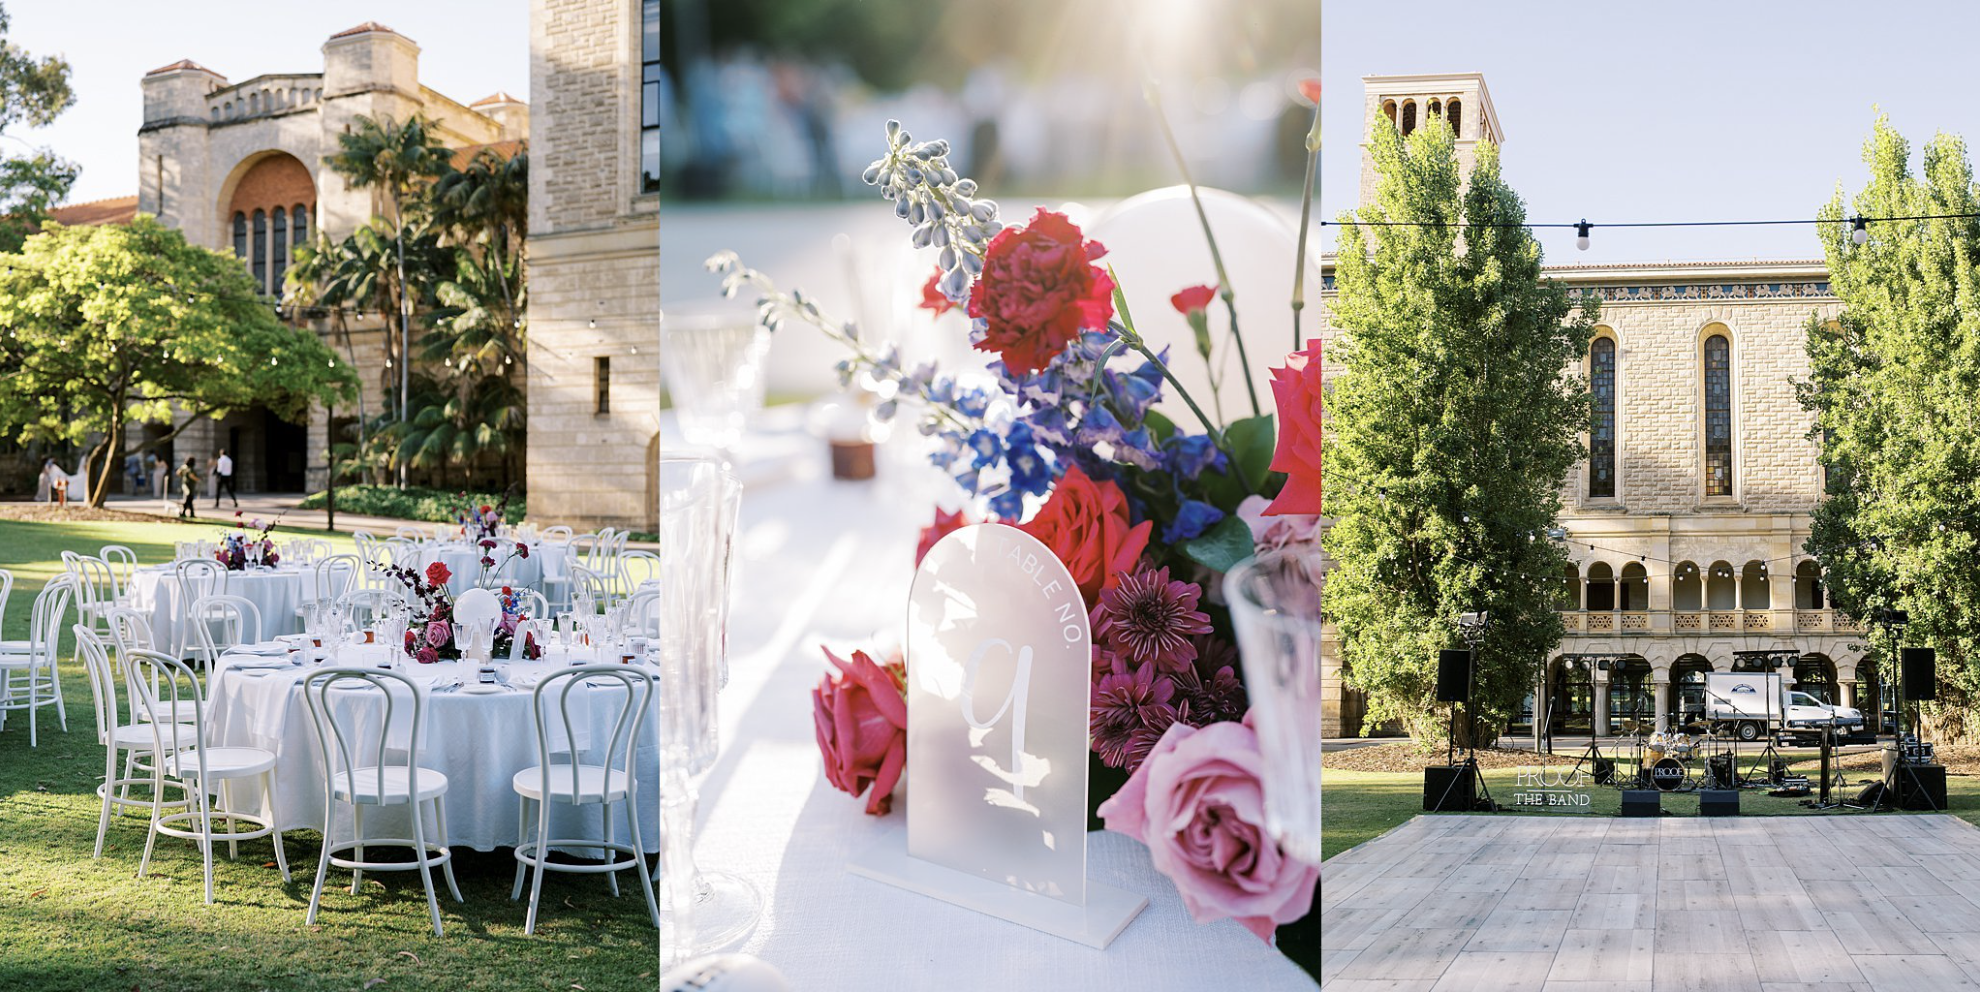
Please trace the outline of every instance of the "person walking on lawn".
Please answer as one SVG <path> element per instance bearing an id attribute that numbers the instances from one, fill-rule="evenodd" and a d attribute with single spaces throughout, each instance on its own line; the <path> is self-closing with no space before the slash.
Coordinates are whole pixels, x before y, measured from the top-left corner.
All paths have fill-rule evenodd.
<path id="1" fill-rule="evenodd" d="M 223 448 L 218 454 L 214 466 L 215 481 L 214 498 L 214 508 L 220 508 L 220 495 L 223 489 L 232 501 L 234 507 L 239 508 L 238 498 L 234 488 L 233 475 L 234 463 Z"/>
<path id="2" fill-rule="evenodd" d="M 188 455 L 182 467 L 177 470 L 177 477 L 184 494 L 184 502 L 178 515 L 179 519 L 197 519 L 195 508 L 195 500 L 198 486 L 201 480 L 196 468 L 195 457 Z"/>

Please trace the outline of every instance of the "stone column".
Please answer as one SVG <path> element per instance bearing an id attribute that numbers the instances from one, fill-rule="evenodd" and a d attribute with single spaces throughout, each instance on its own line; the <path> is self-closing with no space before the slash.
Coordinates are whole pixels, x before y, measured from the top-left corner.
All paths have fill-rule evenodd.
<path id="1" fill-rule="evenodd" d="M 1654 688 L 1655 730 L 1659 732 L 1669 731 L 1669 715 L 1671 682 L 1666 676 L 1656 678 L 1653 683 Z"/>
<path id="2" fill-rule="evenodd" d="M 1609 672 L 1598 670 L 1593 673 L 1593 734 L 1597 737 L 1606 736 L 1609 732 Z"/>
<path id="3" fill-rule="evenodd" d="M 1857 684 L 1853 681 L 1839 682 L 1841 697 L 1841 704 L 1846 707 L 1853 708 L 1857 707 Z"/>

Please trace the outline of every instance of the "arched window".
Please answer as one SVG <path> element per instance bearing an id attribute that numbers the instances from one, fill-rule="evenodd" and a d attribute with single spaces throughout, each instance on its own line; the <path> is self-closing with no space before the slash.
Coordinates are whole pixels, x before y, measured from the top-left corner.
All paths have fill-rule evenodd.
<path id="1" fill-rule="evenodd" d="M 1732 433 L 1729 341 L 1725 335 L 1715 334 L 1706 339 L 1704 347 L 1705 443 L 1706 496 L 1729 496 L 1733 494 Z"/>
<path id="2" fill-rule="evenodd" d="M 1827 704 L 1834 705 L 1839 702 L 1835 665 L 1825 656 L 1820 654 L 1805 654 L 1797 662 L 1793 670 L 1795 681 L 1794 689 L 1808 694 Z"/>
<path id="3" fill-rule="evenodd" d="M 1703 587 L 1702 576 L 1697 565 L 1689 560 L 1677 564 L 1674 570 L 1673 581 L 1673 610 L 1686 611 L 1694 612 L 1703 609 Z"/>
<path id="4" fill-rule="evenodd" d="M 271 263 L 271 280 L 268 291 L 271 295 L 281 297 L 283 289 L 283 282 L 289 259 L 289 235 L 287 213 L 284 207 L 278 206 L 273 209 L 272 220 Z"/>
<path id="5" fill-rule="evenodd" d="M 1825 603 L 1819 565 L 1815 561 L 1804 560 L 1797 565 L 1795 572 L 1795 604 L 1797 609 L 1815 610 L 1824 608 Z"/>
<path id="6" fill-rule="evenodd" d="M 256 209 L 252 216 L 251 271 L 257 285 L 265 288 L 267 284 L 267 218 L 264 210 Z"/>
<path id="7" fill-rule="evenodd" d="M 1462 108 L 1461 100 L 1453 99 L 1446 104 L 1445 111 L 1445 118 L 1455 135 L 1461 136 Z"/>
<path id="8" fill-rule="evenodd" d="M 1770 585 L 1767 566 L 1763 561 L 1749 561 L 1742 569 L 1740 588 L 1740 608 L 1744 610 L 1762 610 L 1771 608 L 1770 597 Z"/>
<path id="9" fill-rule="evenodd" d="M 1642 723 L 1650 723 L 1654 718 L 1654 694 L 1651 682 L 1651 669 L 1647 661 L 1639 656 L 1632 655 L 1617 662 L 1611 670 L 1608 689 L 1610 697 L 1609 716 L 1612 721 L 1634 719 Z"/>
<path id="10" fill-rule="evenodd" d="M 1616 494 L 1616 406 L 1615 395 L 1616 351 L 1614 338 L 1600 337 L 1592 341 L 1590 357 L 1590 382 L 1594 405 L 1593 420 L 1590 431 L 1588 494 L 1590 498 L 1613 498 Z"/>
<path id="11" fill-rule="evenodd" d="M 1623 565 L 1619 587 L 1619 609 L 1626 611 L 1643 611 L 1648 609 L 1647 584 L 1647 571 L 1641 562 L 1633 562 Z"/>
<path id="12" fill-rule="evenodd" d="M 1441 117 L 1442 113 L 1442 102 L 1436 99 L 1431 99 L 1427 105 L 1427 117 Z"/>
<path id="13" fill-rule="evenodd" d="M 1570 611 L 1579 610 L 1581 606 L 1581 585 L 1579 572 L 1574 564 L 1570 563 L 1564 566 L 1561 581 L 1558 609 Z"/>
<path id="14" fill-rule="evenodd" d="M 210 110 L 212 120 L 217 121 L 220 119 L 221 111 L 220 107 L 216 106 Z"/>
<path id="15" fill-rule="evenodd" d="M 307 207 L 303 204 L 296 204 L 293 208 L 291 215 L 292 219 L 292 244 L 299 245 L 307 243 L 309 235 Z"/>
<path id="16" fill-rule="evenodd" d="M 1703 721 L 1705 706 L 1704 687 L 1707 673 L 1713 670 L 1711 663 L 1701 655 L 1691 654 L 1679 658 L 1671 668 L 1671 681 L 1673 688 L 1670 702 L 1673 728 Z"/>
<path id="17" fill-rule="evenodd" d="M 1395 100 L 1389 100 L 1384 103 L 1383 112 L 1393 126 L 1399 126 L 1398 108 Z"/>
<path id="18" fill-rule="evenodd" d="M 1586 599 L 1587 609 L 1591 611 L 1613 611 L 1616 607 L 1616 592 L 1612 567 L 1606 563 L 1598 562 L 1589 566 Z"/>
<path id="19" fill-rule="evenodd" d="M 249 260 L 248 223 L 245 213 L 235 212 L 233 216 L 232 231 L 234 249 L 238 258 L 242 260 L 245 266 Z"/>
<path id="20" fill-rule="evenodd" d="M 1737 608 L 1737 584 L 1733 570 L 1729 564 L 1723 560 L 1714 562 L 1710 567 L 1706 582 L 1706 609 L 1713 611 L 1730 611 Z"/>
<path id="21" fill-rule="evenodd" d="M 1413 101 L 1405 101 L 1401 110 L 1401 134 L 1406 137 L 1414 131 L 1417 121 L 1417 104 Z"/>
<path id="22" fill-rule="evenodd" d="M 258 113 L 260 108 L 260 97 L 259 93 L 250 93 L 248 104 L 248 114 Z"/>

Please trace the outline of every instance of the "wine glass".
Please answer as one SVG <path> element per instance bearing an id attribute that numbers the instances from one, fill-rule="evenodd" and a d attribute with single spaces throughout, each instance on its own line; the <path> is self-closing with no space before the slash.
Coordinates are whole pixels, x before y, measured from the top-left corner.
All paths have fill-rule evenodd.
<path id="1" fill-rule="evenodd" d="M 1295 546 L 1245 559 L 1226 574 L 1223 587 L 1239 646 L 1262 758 L 1266 827 L 1288 855 L 1317 866 L 1321 858 L 1321 691 L 1320 676 L 1322 551 L 1316 546 Z"/>
<path id="2" fill-rule="evenodd" d="M 666 915 L 662 932 L 662 967 L 732 943 L 753 929 L 761 912 L 762 900 L 752 883 L 731 873 L 698 871 L 691 852 L 698 776 L 713 764 L 719 744 L 716 705 L 728 584 L 726 563 L 735 518 L 723 514 L 732 480 L 719 460 L 668 456 L 661 459 L 660 693 L 662 853 Z"/>

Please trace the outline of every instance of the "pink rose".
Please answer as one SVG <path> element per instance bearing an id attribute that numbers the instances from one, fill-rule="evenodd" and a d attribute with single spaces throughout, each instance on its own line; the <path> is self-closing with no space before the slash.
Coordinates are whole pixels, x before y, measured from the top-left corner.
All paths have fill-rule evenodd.
<path id="1" fill-rule="evenodd" d="M 1317 337 L 1306 350 L 1288 355 L 1285 368 L 1271 370 L 1279 432 L 1270 469 L 1288 474 L 1284 487 L 1264 512 L 1268 515 L 1319 515 L 1322 511 L 1322 408 L 1323 404 L 1321 344 Z"/>
<path id="2" fill-rule="evenodd" d="M 834 786 L 857 798 L 872 787 L 865 812 L 871 815 L 885 815 L 891 808 L 891 795 L 902 774 L 906 760 L 905 666 L 898 659 L 883 666 L 874 662 L 865 652 L 854 651 L 850 663 L 825 650 L 826 657 L 838 670 L 823 677 L 813 692 L 815 730 L 827 777 Z"/>
<path id="3" fill-rule="evenodd" d="M 1128 782 L 1097 809 L 1108 828 L 1146 843 L 1154 866 L 1175 883 L 1193 919 L 1203 924 L 1229 916 L 1269 943 L 1276 925 L 1296 921 L 1310 912 L 1320 868 L 1289 858 L 1265 832 L 1260 755 L 1255 731 L 1246 724 L 1225 721 L 1199 729 L 1180 722 L 1172 724 Z"/>
<path id="4" fill-rule="evenodd" d="M 451 638 L 452 634 L 449 624 L 443 621 L 433 621 L 426 627 L 426 639 L 429 645 L 436 648 L 446 645 Z"/>
<path id="5" fill-rule="evenodd" d="M 1266 512 L 1269 501 L 1263 496 L 1251 495 L 1241 502 L 1236 511 L 1237 515 L 1250 528 L 1256 551 L 1278 550 L 1297 543 L 1318 543 L 1320 516 L 1295 514 L 1267 517 Z"/>

